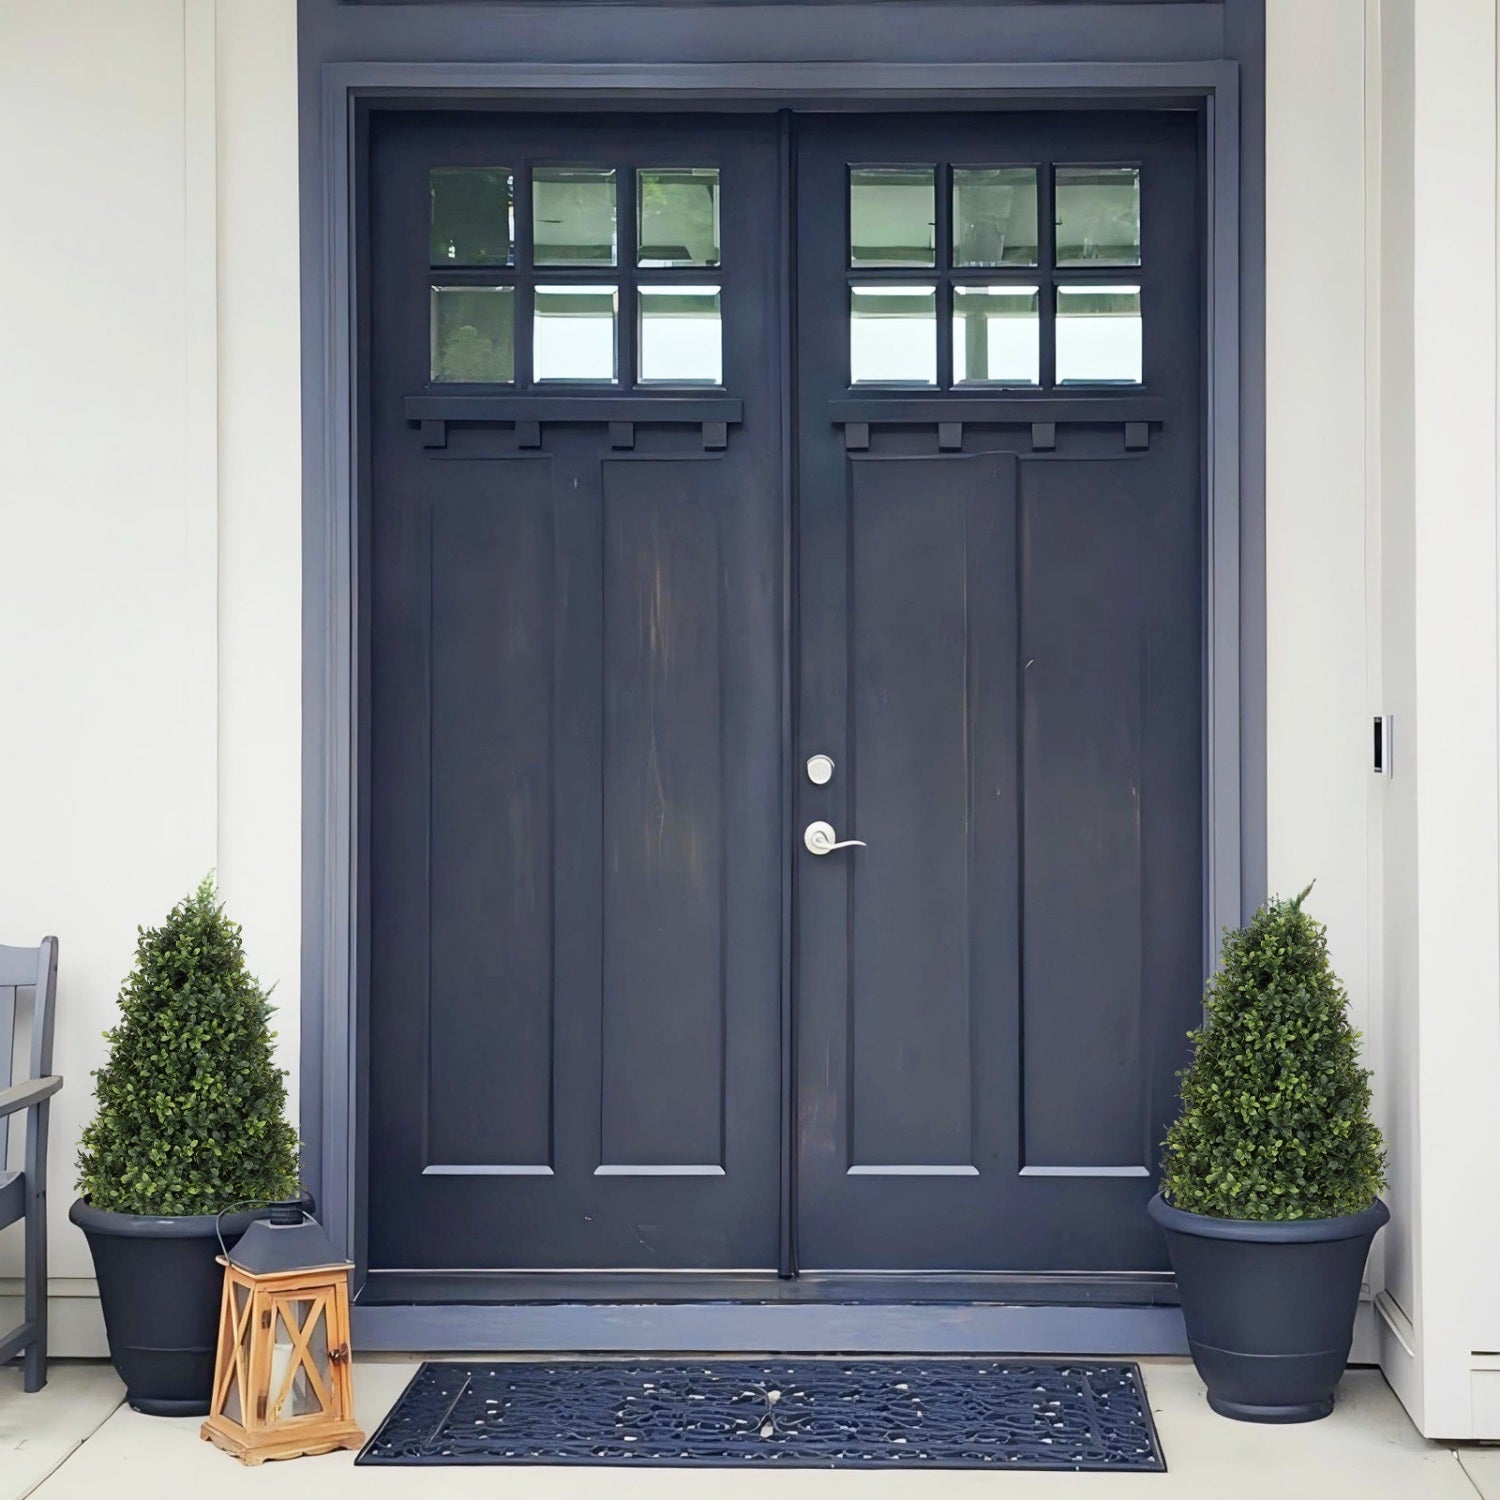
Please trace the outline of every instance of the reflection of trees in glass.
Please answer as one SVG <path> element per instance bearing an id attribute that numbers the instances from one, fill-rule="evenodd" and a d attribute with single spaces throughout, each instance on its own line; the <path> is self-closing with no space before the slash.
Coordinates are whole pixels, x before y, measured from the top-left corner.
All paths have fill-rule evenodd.
<path id="1" fill-rule="evenodd" d="M 615 261 L 616 210 L 615 205 L 615 172 L 611 169 L 537 168 L 533 174 L 533 228 L 535 264 L 542 265 L 613 265 Z"/>
<path id="2" fill-rule="evenodd" d="M 429 173 L 431 203 L 429 252 L 431 265 L 475 266 L 508 264 L 511 256 L 513 213 L 513 177 L 508 168 L 436 168 Z"/>
<path id="3" fill-rule="evenodd" d="M 508 383 L 514 380 L 513 288 L 485 289 L 434 288 L 431 378 L 434 382 Z"/>
<path id="4" fill-rule="evenodd" d="M 1059 167 L 1057 173 L 1057 240 L 1059 265 L 1088 263 L 1134 265 L 1140 262 L 1140 219 L 1139 174 L 1136 168 L 1094 169 Z"/>
<path id="5" fill-rule="evenodd" d="M 642 170 L 639 174 L 639 255 L 642 265 L 717 266 L 720 259 L 718 197 L 720 176 L 717 169 Z"/>
<path id="6" fill-rule="evenodd" d="M 503 355 L 499 359 L 496 344 L 471 325 L 461 325 L 445 334 L 439 350 L 438 365 L 433 374 L 434 380 L 452 382 L 482 382 L 498 379 L 494 372 L 498 364 L 510 363 Z"/>

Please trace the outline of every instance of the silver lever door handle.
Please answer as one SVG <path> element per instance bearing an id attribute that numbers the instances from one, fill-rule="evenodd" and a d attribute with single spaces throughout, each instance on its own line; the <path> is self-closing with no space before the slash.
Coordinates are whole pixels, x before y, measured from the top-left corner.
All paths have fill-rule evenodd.
<path id="1" fill-rule="evenodd" d="M 818 856 L 824 856 L 836 850 L 853 847 L 867 847 L 865 841 L 857 840 L 838 840 L 835 829 L 825 821 L 815 821 L 808 825 L 804 834 L 804 843 L 809 852 Z"/>

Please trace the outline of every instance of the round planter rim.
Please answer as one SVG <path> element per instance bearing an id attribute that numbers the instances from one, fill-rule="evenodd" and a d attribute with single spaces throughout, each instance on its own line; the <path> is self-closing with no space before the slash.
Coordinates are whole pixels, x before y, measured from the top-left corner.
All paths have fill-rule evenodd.
<path id="1" fill-rule="evenodd" d="M 222 1219 L 213 1214 L 185 1215 L 138 1215 L 94 1208 L 85 1197 L 78 1197 L 69 1209 L 69 1220 L 86 1232 L 123 1238 L 213 1238 L 218 1231 L 239 1237 L 254 1220 L 268 1212 L 265 1208 L 252 1208 L 224 1214 Z M 311 1195 L 304 1193 L 301 1199 L 310 1212 L 315 1210 Z"/>
<path id="2" fill-rule="evenodd" d="M 1382 1199 L 1376 1197 L 1367 1208 L 1355 1214 L 1328 1218 L 1262 1221 L 1221 1218 L 1181 1209 L 1168 1204 L 1159 1191 L 1149 1202 L 1148 1211 L 1153 1220 L 1164 1229 L 1202 1238 L 1247 1242 L 1274 1243 L 1321 1242 L 1360 1238 L 1374 1233 L 1389 1221 L 1390 1211 Z"/>

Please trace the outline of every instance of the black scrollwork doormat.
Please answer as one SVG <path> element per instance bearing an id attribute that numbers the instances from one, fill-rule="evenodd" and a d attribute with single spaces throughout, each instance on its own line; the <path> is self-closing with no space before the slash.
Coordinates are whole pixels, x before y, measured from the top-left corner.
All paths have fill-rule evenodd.
<path id="1" fill-rule="evenodd" d="M 639 1467 L 927 1468 L 1156 1472 L 1165 1469 L 1138 1366 L 1128 1363 L 999 1361 L 970 1359 L 884 1360 L 808 1359 L 795 1361 L 628 1361 L 424 1363 L 357 1460 L 363 1465 L 615 1465 Z"/>

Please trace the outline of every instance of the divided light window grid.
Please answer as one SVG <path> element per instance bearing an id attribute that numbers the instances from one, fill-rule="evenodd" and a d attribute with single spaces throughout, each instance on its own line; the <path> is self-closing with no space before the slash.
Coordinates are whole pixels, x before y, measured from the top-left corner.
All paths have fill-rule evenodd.
<path id="1" fill-rule="evenodd" d="M 649 167 L 523 163 L 515 167 L 439 167 L 429 170 L 429 265 L 430 381 L 447 385 L 502 385 L 533 391 L 577 386 L 718 388 L 723 378 L 719 169 L 705 166 Z"/>
<path id="2" fill-rule="evenodd" d="M 849 166 L 847 200 L 850 385 L 856 387 L 1034 389 L 1085 386 L 1139 386 L 1143 379 L 1140 170 L 1133 164 L 874 164 Z"/>

